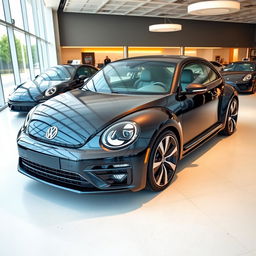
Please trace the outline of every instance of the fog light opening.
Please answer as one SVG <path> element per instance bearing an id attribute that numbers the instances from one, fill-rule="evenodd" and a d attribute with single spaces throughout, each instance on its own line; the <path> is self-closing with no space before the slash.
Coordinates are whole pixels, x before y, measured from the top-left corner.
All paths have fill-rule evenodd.
<path id="1" fill-rule="evenodd" d="M 114 168 L 125 167 L 129 167 L 129 164 L 114 164 L 113 166 Z"/>
<path id="2" fill-rule="evenodd" d="M 127 174 L 113 174 L 112 177 L 113 179 L 119 182 L 123 182 L 127 177 Z"/>

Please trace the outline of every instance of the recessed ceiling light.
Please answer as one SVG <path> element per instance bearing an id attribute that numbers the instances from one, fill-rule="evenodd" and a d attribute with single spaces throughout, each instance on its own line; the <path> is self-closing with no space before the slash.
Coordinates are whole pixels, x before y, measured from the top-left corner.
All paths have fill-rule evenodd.
<path id="1" fill-rule="evenodd" d="M 240 2 L 236 1 L 229 0 L 227 1 L 215 0 L 213 1 L 204 1 L 195 3 L 188 5 L 188 14 L 197 15 L 201 15 L 205 16 L 212 15 L 217 15 L 228 14 L 236 12 L 240 10 Z"/>
<path id="2" fill-rule="evenodd" d="M 149 31 L 152 32 L 173 32 L 182 30 L 182 25 L 180 24 L 172 24 L 166 23 L 168 24 L 158 24 L 150 25 L 149 27 Z"/>

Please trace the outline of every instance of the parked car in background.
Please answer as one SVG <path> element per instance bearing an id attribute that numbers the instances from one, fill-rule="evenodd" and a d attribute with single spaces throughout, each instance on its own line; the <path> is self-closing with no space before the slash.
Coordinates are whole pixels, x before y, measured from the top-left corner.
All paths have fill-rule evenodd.
<path id="1" fill-rule="evenodd" d="M 246 61 L 241 61 L 237 62 L 234 62 L 230 64 L 223 68 L 222 75 L 226 82 L 230 84 L 238 90 L 238 92 L 246 92 L 255 93 L 256 91 L 256 62 Z"/>
<path id="2" fill-rule="evenodd" d="M 216 61 L 210 61 L 210 63 L 212 63 L 216 69 L 220 72 L 221 72 L 224 67 L 225 66 L 220 63 Z"/>
<path id="3" fill-rule="evenodd" d="M 14 89 L 13 93 L 9 96 L 8 103 L 9 108 L 14 111 L 23 111 L 27 112 L 32 108 L 39 103 L 43 102 L 59 94 L 70 90 L 75 89 L 83 85 L 84 79 L 90 77 L 99 70 L 91 65 L 58 65 L 48 69 L 43 73 L 35 77 L 35 79 L 23 83 L 19 85 Z"/>
<path id="4" fill-rule="evenodd" d="M 80 193 L 89 193 L 121 191 L 129 190 L 138 191 L 146 187 L 153 191 L 160 191 L 166 188 L 173 180 L 179 160 L 220 132 L 227 136 L 235 133 L 238 114 L 238 99 L 236 90 L 230 85 L 226 84 L 221 76 L 209 62 L 201 58 L 178 56 L 145 56 L 126 59 L 110 63 L 88 80 L 82 88 L 70 91 L 57 96 L 37 106 L 29 112 L 23 126 L 19 132 L 17 139 L 19 155 L 19 171 L 31 178 L 56 187 Z"/>

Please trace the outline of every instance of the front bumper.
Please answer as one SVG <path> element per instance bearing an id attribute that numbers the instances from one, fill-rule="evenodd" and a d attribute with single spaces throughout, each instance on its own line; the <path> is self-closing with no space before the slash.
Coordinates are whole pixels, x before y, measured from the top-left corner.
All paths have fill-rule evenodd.
<path id="1" fill-rule="evenodd" d="M 40 142 L 36 142 L 38 148 L 44 149 L 42 152 L 31 150 L 31 146 L 28 136 L 27 147 L 23 140 L 22 145 L 18 142 L 19 160 L 18 171 L 29 177 L 52 186 L 79 193 L 95 193 L 125 191 L 129 190 L 136 191 L 143 189 L 146 185 L 147 163 L 144 163 L 145 155 L 145 151 L 136 155 L 122 156 L 115 156 L 115 152 L 112 153 L 112 157 L 88 159 L 84 156 L 88 155 L 90 158 L 91 152 L 83 152 L 83 159 L 71 159 L 70 154 L 60 156 L 60 151 L 64 149 L 67 151 L 70 149 L 48 145 Z M 81 149 L 72 149 L 72 154 L 81 155 Z"/>
<path id="2" fill-rule="evenodd" d="M 226 81 L 227 83 L 231 85 L 239 92 L 252 92 L 253 86 L 253 85 L 251 81 L 245 82 L 237 82 L 237 83 L 230 81 Z"/>
<path id="3" fill-rule="evenodd" d="M 9 100 L 7 104 L 10 109 L 10 110 L 20 112 L 29 112 L 32 108 L 38 104 L 39 104 L 39 102 L 29 101 L 30 102 L 14 101 Z"/>

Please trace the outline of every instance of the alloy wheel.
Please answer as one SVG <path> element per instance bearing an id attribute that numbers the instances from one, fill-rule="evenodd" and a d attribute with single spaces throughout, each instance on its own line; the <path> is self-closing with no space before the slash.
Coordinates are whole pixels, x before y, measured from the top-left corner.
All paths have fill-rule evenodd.
<path id="1" fill-rule="evenodd" d="M 236 127 L 237 122 L 238 110 L 238 103 L 236 99 L 233 99 L 231 103 L 230 108 L 228 119 L 228 128 L 230 133 L 233 133 Z"/>
<path id="2" fill-rule="evenodd" d="M 153 163 L 153 177 L 155 182 L 157 186 L 162 187 L 167 185 L 173 177 L 175 173 L 176 168 L 179 154 L 178 149 L 177 141 L 173 136 L 169 135 L 167 135 L 159 143 L 155 152 Z"/>

